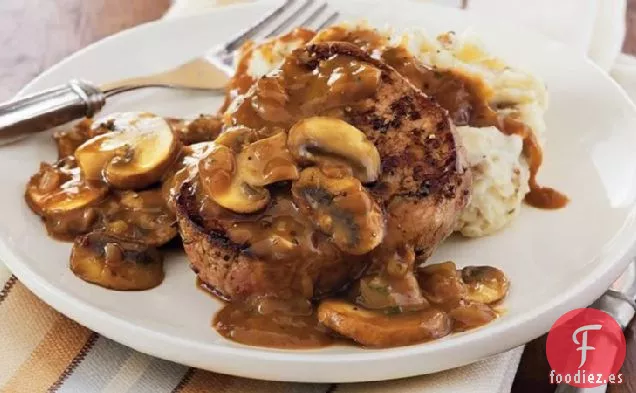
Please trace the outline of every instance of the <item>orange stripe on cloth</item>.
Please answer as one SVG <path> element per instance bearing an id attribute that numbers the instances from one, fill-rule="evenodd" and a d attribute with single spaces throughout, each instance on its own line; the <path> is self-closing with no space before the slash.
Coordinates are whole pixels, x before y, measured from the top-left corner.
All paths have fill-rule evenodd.
<path id="1" fill-rule="evenodd" d="M 10 296 L 5 296 L 0 308 L 0 389 L 7 382 L 30 356 L 54 325 L 58 321 L 63 317 L 34 296 L 21 282 L 15 282 L 11 289 Z"/>
<path id="2" fill-rule="evenodd" d="M 185 383 L 180 384 L 174 392 L 177 393 L 240 393 L 244 392 L 273 393 L 282 393 L 290 391 L 290 383 L 259 381 L 218 374 L 213 373 L 197 369 L 191 369 L 184 377 Z"/>
<path id="3" fill-rule="evenodd" d="M 86 341 L 84 345 L 78 352 L 59 377 L 51 386 L 48 390 L 50 393 L 57 392 L 59 388 L 63 385 L 66 380 L 74 371 L 80 364 L 84 360 L 88 353 L 93 347 L 95 343 L 100 336 L 97 332 L 90 332 L 90 334 Z M 74 321 L 66 320 L 72 322 L 76 324 Z M 87 329 L 81 326 L 80 326 L 82 329 Z"/>
<path id="4" fill-rule="evenodd" d="M 3 386 L 0 392 L 7 393 L 43 392 L 47 391 L 53 392 L 66 377 L 72 373 L 92 344 L 96 335 L 86 328 L 58 314 L 58 319 L 28 358 L 13 375 L 11 379 Z M 22 325 L 26 328 L 29 325 Z"/>

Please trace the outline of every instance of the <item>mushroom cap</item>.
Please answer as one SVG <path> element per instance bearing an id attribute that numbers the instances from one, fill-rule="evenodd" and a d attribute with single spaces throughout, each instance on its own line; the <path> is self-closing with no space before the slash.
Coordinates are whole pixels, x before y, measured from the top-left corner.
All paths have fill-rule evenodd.
<path id="1" fill-rule="evenodd" d="M 282 181 L 296 180 L 300 173 L 286 145 L 287 135 L 283 132 L 279 132 L 272 136 L 248 144 L 241 137 L 243 132 L 238 128 L 233 135 L 240 139 L 228 136 L 221 141 L 229 144 L 232 148 L 217 142 L 216 146 L 199 164 L 199 177 L 206 193 L 211 196 L 213 200 L 221 206 L 237 213 L 253 213 L 264 208 L 270 202 L 270 192 L 264 187 Z"/>
<path id="2" fill-rule="evenodd" d="M 462 279 L 465 284 L 467 291 L 466 298 L 476 303 L 489 304 L 493 304 L 505 297 L 509 288 L 509 281 L 504 272 L 496 268 L 489 266 L 469 266 L 462 269 L 461 273 Z"/>
<path id="3" fill-rule="evenodd" d="M 221 206 L 232 211 L 245 214 L 255 212 L 264 208 L 268 203 L 270 199 L 270 193 L 266 188 L 254 187 L 246 183 L 238 174 L 235 154 L 230 148 L 223 146 L 216 146 L 216 148 L 200 161 L 198 166 L 199 170 L 199 176 L 202 186 L 206 193 L 217 203 Z"/>
<path id="4" fill-rule="evenodd" d="M 59 161 L 52 165 L 45 163 L 41 164 L 39 172 L 32 177 L 27 185 L 25 195 L 26 202 L 36 214 L 43 216 L 62 213 L 83 208 L 100 202 L 108 194 L 108 187 L 102 183 L 88 182 L 81 178 L 80 171 L 74 159 L 70 157 Z"/>
<path id="5" fill-rule="evenodd" d="M 309 216 L 316 227 L 329 236 L 339 249 L 347 253 L 355 255 L 362 255 L 368 253 L 380 244 L 384 238 L 385 224 L 382 209 L 357 179 L 350 176 L 340 178 L 330 177 L 323 173 L 319 168 L 311 167 L 302 171 L 299 180 L 292 185 L 292 196 L 302 211 Z"/>
<path id="6" fill-rule="evenodd" d="M 448 314 L 440 310 L 430 309 L 394 315 L 388 315 L 384 313 L 366 310 L 360 307 L 342 300 L 329 299 L 320 303 L 318 310 L 318 317 L 320 322 L 338 333 L 350 338 L 363 345 L 371 347 L 388 347 L 408 345 L 443 337 L 451 332 L 452 324 Z"/>
<path id="7" fill-rule="evenodd" d="M 101 232 L 93 232 L 87 235 L 77 238 L 74 243 L 70 259 L 70 267 L 74 274 L 85 281 L 115 290 L 129 291 L 134 290 L 146 290 L 157 286 L 163 281 L 164 275 L 162 254 L 154 248 L 145 245 L 120 238 Z"/>
<path id="8" fill-rule="evenodd" d="M 300 162 L 315 164 L 319 166 L 335 161 L 339 163 L 350 167 L 355 177 L 363 183 L 375 182 L 381 174 L 381 157 L 376 147 L 363 132 L 341 119 L 321 116 L 317 116 L 298 121 L 289 131 L 288 142 L 288 147 L 294 158 Z"/>
<path id="9" fill-rule="evenodd" d="M 107 124 L 113 131 L 98 136 L 89 140 L 83 144 L 75 151 L 75 156 L 86 180 L 97 181 L 103 180 L 117 188 L 130 189 L 142 189 L 160 180 L 166 171 L 178 156 L 180 143 L 169 124 L 166 120 L 155 115 L 147 113 L 119 113 L 111 115 L 107 120 L 101 120 L 95 124 Z"/>
<path id="10" fill-rule="evenodd" d="M 466 288 L 461 278 L 461 274 L 457 270 L 455 263 L 451 262 L 446 262 L 434 264 L 424 265 L 417 270 L 418 280 L 422 289 L 423 294 L 427 300 L 434 304 L 447 307 L 453 307 L 460 303 L 466 296 Z"/>
<path id="11" fill-rule="evenodd" d="M 247 183 L 254 187 L 263 187 L 281 181 L 292 181 L 298 179 L 299 175 L 299 171 L 292 156 L 287 148 L 287 134 L 284 132 L 280 132 L 271 137 L 259 140 L 246 146 L 237 157 L 237 166 L 243 180 Z"/>

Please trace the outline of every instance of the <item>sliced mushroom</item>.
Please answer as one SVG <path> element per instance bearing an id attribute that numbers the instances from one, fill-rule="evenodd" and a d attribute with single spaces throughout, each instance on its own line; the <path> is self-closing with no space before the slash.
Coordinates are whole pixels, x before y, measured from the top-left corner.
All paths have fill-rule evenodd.
<path id="1" fill-rule="evenodd" d="M 303 170 L 298 181 L 294 182 L 292 189 L 292 194 L 295 201 L 319 230 L 331 237 L 336 246 L 346 253 L 357 255 L 365 254 L 372 250 L 382 242 L 385 232 L 385 226 L 384 217 L 381 209 L 358 180 L 352 177 L 335 178 L 329 177 L 316 167 L 311 167 Z"/>
<path id="2" fill-rule="evenodd" d="M 464 331 L 487 324 L 498 317 L 497 313 L 488 306 L 483 304 L 475 303 L 470 304 L 464 304 L 460 305 L 449 312 L 449 315 L 452 319 L 454 323 L 454 330 L 459 331 Z"/>
<path id="3" fill-rule="evenodd" d="M 92 138 L 82 145 L 74 152 L 85 179 L 93 181 L 103 180 L 115 187 L 125 189 L 139 189 L 144 188 L 160 180 L 165 172 L 176 159 L 179 153 L 179 141 L 166 120 L 148 113 L 123 113 L 113 115 L 107 120 L 102 120 L 96 124 L 106 124 L 114 131 Z"/>
<path id="4" fill-rule="evenodd" d="M 184 147 L 179 159 L 165 178 L 162 183 L 162 194 L 167 205 L 172 212 L 176 212 L 175 202 L 179 191 L 184 183 L 195 178 L 198 172 L 198 165 L 199 161 L 210 153 L 217 145 L 213 142 L 203 142 Z"/>
<path id="5" fill-rule="evenodd" d="M 73 246 L 70 261 L 70 267 L 74 274 L 85 281 L 110 289 L 126 291 L 146 290 L 158 286 L 164 279 L 163 264 L 163 258 L 159 251 L 143 244 L 129 241 L 103 233 L 94 232 L 85 236 L 77 238 Z"/>
<path id="6" fill-rule="evenodd" d="M 461 279 L 461 276 L 457 270 L 455 263 L 451 262 L 445 262 L 437 264 L 429 264 L 419 268 L 417 272 L 419 284 L 425 297 L 432 303 L 443 307 L 447 309 L 457 306 L 466 296 L 466 290 Z"/>
<path id="7" fill-rule="evenodd" d="M 341 300 L 334 300 L 330 299 L 320 303 L 318 310 L 318 318 L 321 323 L 340 334 L 350 338 L 363 345 L 371 347 L 387 347 L 409 345 L 443 337 L 451 332 L 451 320 L 445 312 L 439 310 L 431 309 L 407 313 L 401 313 L 393 315 L 365 310 L 360 307 Z"/>
<path id="8" fill-rule="evenodd" d="M 270 192 L 263 187 L 276 182 L 294 180 L 298 178 L 298 170 L 285 144 L 286 134 L 282 132 L 268 138 L 259 140 L 244 147 L 241 152 L 237 154 L 229 147 L 222 145 L 217 146 L 210 154 L 199 163 L 199 176 L 206 192 L 211 196 L 214 201 L 223 207 L 238 213 L 252 213 L 264 208 L 270 200 Z"/>
<path id="9" fill-rule="evenodd" d="M 505 297 L 509 288 L 509 282 L 503 271 L 489 266 L 470 266 L 462 269 L 461 273 L 463 282 L 465 283 L 466 291 L 466 299 L 477 303 L 490 304 L 497 302 Z"/>
<path id="10" fill-rule="evenodd" d="M 297 180 L 299 176 L 299 172 L 290 153 L 287 148 L 286 144 L 287 136 L 284 132 L 281 132 L 268 138 L 257 141 L 247 146 L 237 157 L 237 162 L 238 170 L 241 174 L 244 181 L 254 187 L 261 187 L 281 181 Z"/>
<path id="11" fill-rule="evenodd" d="M 25 196 L 27 203 L 36 214 L 44 216 L 63 213 L 93 205 L 100 202 L 108 193 L 108 187 L 101 183 L 92 183 L 84 181 L 80 175 L 80 168 L 76 166 L 75 160 L 71 157 L 59 161 L 52 165 L 45 163 L 41 164 L 39 172 L 32 177 L 27 185 Z"/>
<path id="12" fill-rule="evenodd" d="M 287 143 L 291 153 L 298 162 L 315 164 L 319 166 L 328 165 L 345 165 L 350 167 L 355 177 L 363 183 L 373 182 L 377 180 L 381 172 L 381 160 L 378 150 L 362 131 L 340 119 L 327 117 L 313 117 L 298 121 L 290 130 Z"/>
<path id="13" fill-rule="evenodd" d="M 199 172 L 199 178 L 206 194 L 210 196 L 216 203 L 225 208 L 238 213 L 252 213 L 262 209 L 267 205 L 270 199 L 270 194 L 267 189 L 259 187 L 254 187 L 244 182 L 237 167 L 235 155 L 232 150 L 224 146 L 217 146 L 209 155 L 200 161 L 198 166 Z"/>

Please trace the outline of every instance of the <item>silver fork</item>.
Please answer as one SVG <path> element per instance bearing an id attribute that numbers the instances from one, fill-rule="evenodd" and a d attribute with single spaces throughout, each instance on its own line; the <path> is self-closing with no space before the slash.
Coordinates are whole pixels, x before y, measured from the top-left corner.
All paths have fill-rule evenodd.
<path id="1" fill-rule="evenodd" d="M 227 42 L 214 48 L 203 55 L 174 68 L 157 74 L 126 79 L 98 86 L 84 80 L 71 80 L 65 85 L 0 105 L 0 145 L 12 142 L 26 135 L 42 131 L 84 117 L 92 117 L 102 109 L 108 98 L 122 93 L 145 88 L 162 88 L 206 91 L 217 94 L 223 94 L 225 86 L 234 72 L 234 56 L 238 48 L 248 40 L 272 37 L 298 27 L 323 28 L 334 22 L 340 14 L 331 10 L 327 2 L 315 4 L 314 0 L 287 0 L 282 5 L 268 13 L 260 20 Z"/>

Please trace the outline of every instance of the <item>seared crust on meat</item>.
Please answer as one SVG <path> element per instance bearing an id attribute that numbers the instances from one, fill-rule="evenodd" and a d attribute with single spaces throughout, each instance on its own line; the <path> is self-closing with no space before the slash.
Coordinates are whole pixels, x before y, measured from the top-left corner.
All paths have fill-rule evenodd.
<path id="1" fill-rule="evenodd" d="M 353 106 L 343 109 L 342 118 L 364 132 L 377 148 L 382 160 L 382 174 L 380 180 L 370 188 L 387 211 L 387 237 L 376 253 L 397 246 L 400 242 L 413 244 L 419 260 L 423 261 L 429 257 L 439 243 L 452 233 L 457 216 L 469 201 L 472 178 L 467 165 L 464 150 L 447 111 L 434 102 L 391 67 L 349 43 L 338 42 L 314 44 L 307 46 L 305 55 L 300 57 L 310 67 L 315 67 L 318 62 L 336 55 L 347 55 L 374 65 L 382 71 L 382 81 L 375 95 Z"/>
<path id="2" fill-rule="evenodd" d="M 378 181 L 367 186 L 372 196 L 384 210 L 387 234 L 383 241 L 372 253 L 359 258 L 348 255 L 336 255 L 339 260 L 317 266 L 308 266 L 304 260 L 282 266 L 272 261 L 264 261 L 250 254 L 248 245 L 241 245 L 231 242 L 220 225 L 212 231 L 208 221 L 205 229 L 197 210 L 195 194 L 191 184 L 184 185 L 177 200 L 177 215 L 184 246 L 192 264 L 200 279 L 226 299 L 236 300 L 255 294 L 280 293 L 281 288 L 297 288 L 302 278 L 309 277 L 312 281 L 314 298 L 341 290 L 361 276 L 372 261 L 379 267 L 399 247 L 411 247 L 421 262 L 452 232 L 459 212 L 468 202 L 471 178 L 465 163 L 464 155 L 447 112 L 388 65 L 371 57 L 352 44 L 338 42 L 313 44 L 293 52 L 294 60 L 309 71 L 315 69 L 322 61 L 337 55 L 344 56 L 372 65 L 381 71 L 381 82 L 373 95 L 341 108 L 332 108 L 305 115 L 339 117 L 362 131 L 377 148 L 382 162 L 381 174 Z M 245 101 L 258 92 L 252 88 L 245 96 Z"/>
<path id="3" fill-rule="evenodd" d="M 199 215 L 195 188 L 197 184 L 186 182 L 182 187 L 176 201 L 178 223 L 185 251 L 189 258 L 192 268 L 207 288 L 220 298 L 230 301 L 240 300 L 255 294 L 259 295 L 276 293 L 283 297 L 305 292 L 303 286 L 309 285 L 310 296 L 318 299 L 346 289 L 350 283 L 360 278 L 368 265 L 366 259 L 353 256 L 342 259 L 342 255 L 335 254 L 321 265 L 313 264 L 311 260 L 299 260 L 295 266 L 280 266 L 285 262 L 277 261 L 267 261 L 252 254 L 249 249 L 249 245 L 235 243 L 229 239 L 221 223 L 216 224 L 209 221 L 203 224 L 203 218 Z M 337 252 L 334 246 L 333 251 Z"/>
<path id="4" fill-rule="evenodd" d="M 457 137 L 452 123 L 446 111 L 429 98 L 391 67 L 381 61 L 371 57 L 359 48 L 351 44 L 339 42 L 315 44 L 308 46 L 306 50 L 307 58 L 300 57 L 311 68 L 318 61 L 324 60 L 336 55 L 346 55 L 371 64 L 382 70 L 382 82 L 374 96 L 344 110 L 343 116 L 346 121 L 363 131 L 378 149 L 382 160 L 383 180 L 373 189 L 387 200 L 397 194 L 418 197 L 425 197 L 443 190 L 445 196 L 452 198 L 455 193 L 447 178 L 464 171 L 463 157 L 458 152 Z"/>
<path id="5" fill-rule="evenodd" d="M 191 267 L 207 287 L 216 295 L 225 300 L 230 300 L 236 294 L 244 292 L 249 293 L 251 288 L 243 288 L 228 282 L 231 270 L 233 265 L 245 263 L 245 256 L 241 257 L 241 251 L 246 248 L 232 242 L 220 232 L 204 230 L 202 219 L 197 212 L 197 203 L 193 183 L 185 182 L 182 187 L 176 199 L 177 218 L 184 248 L 190 260 Z"/>

